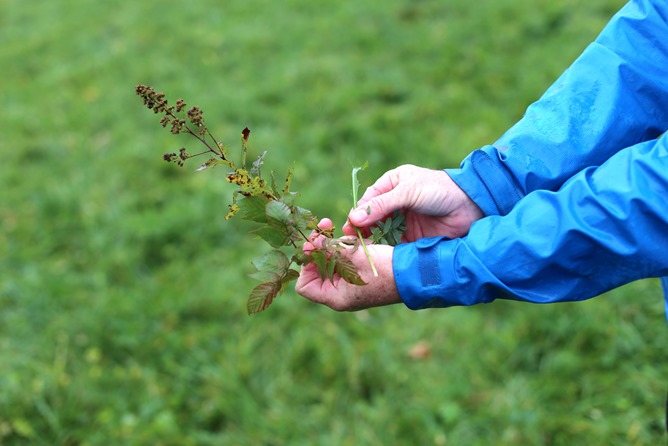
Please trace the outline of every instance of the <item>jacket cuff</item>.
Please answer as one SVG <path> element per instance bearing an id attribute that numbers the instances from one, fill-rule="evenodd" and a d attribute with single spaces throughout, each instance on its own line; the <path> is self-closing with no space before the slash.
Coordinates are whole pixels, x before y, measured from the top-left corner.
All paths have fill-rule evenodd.
<path id="1" fill-rule="evenodd" d="M 472 276 L 468 268 L 463 265 L 457 265 L 457 257 L 466 253 L 467 249 L 460 239 L 450 240 L 446 237 L 432 237 L 420 239 L 413 243 L 406 243 L 395 246 L 393 256 L 393 270 L 396 284 L 400 297 L 408 308 L 415 310 L 429 308 L 473 305 L 494 300 L 473 290 Z M 457 274 L 455 269 L 461 269 L 464 273 Z"/>
<path id="2" fill-rule="evenodd" d="M 506 215 L 524 195 L 515 186 L 511 177 L 500 164 L 496 149 L 492 146 L 487 146 L 482 149 L 472 152 L 462 163 L 459 169 L 446 169 L 445 171 L 452 179 L 480 208 L 486 216 L 493 215 Z M 492 155 L 486 153 L 492 151 Z"/>

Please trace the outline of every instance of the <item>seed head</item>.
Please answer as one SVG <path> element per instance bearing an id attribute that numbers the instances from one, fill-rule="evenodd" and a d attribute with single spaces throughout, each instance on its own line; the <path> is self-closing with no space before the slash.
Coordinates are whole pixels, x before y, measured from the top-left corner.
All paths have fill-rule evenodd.
<path id="1" fill-rule="evenodd" d="M 202 111 L 199 107 L 195 106 L 186 112 L 191 123 L 196 126 L 201 127 L 204 125 L 203 122 L 203 115 Z"/>
<path id="2" fill-rule="evenodd" d="M 175 117 L 171 122 L 171 133 L 175 134 L 179 134 L 180 133 L 182 128 L 185 124 L 185 120 Z"/>
<path id="3" fill-rule="evenodd" d="M 181 112 L 186 106 L 186 104 L 184 100 L 180 98 L 176 100 L 176 112 Z"/>

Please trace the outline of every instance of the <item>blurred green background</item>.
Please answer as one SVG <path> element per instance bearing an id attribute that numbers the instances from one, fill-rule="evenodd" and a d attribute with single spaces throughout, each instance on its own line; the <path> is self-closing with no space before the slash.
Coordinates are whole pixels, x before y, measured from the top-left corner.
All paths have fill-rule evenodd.
<path id="1" fill-rule="evenodd" d="M 293 189 L 302 192 L 302 205 L 341 224 L 350 205 L 350 167 L 367 159 L 371 166 L 360 179 L 368 185 L 385 170 L 406 162 L 434 168 L 455 167 L 468 152 L 493 141 L 511 126 L 598 33 L 623 2 L 619 0 L 566 1 L 536 0 L 368 0 L 308 1 L 208 0 L 188 2 L 67 0 L 46 2 L 0 0 L 0 117 L 0 444 L 68 445 L 127 444 L 198 445 L 572 445 L 650 445 L 663 441 L 662 421 L 668 377 L 666 360 L 667 330 L 660 287 L 656 280 L 638 282 L 584 303 L 538 306 L 505 301 L 471 308 L 411 312 L 402 305 L 343 315 L 313 304 L 288 291 L 266 312 L 249 318 L 244 310 L 252 258 L 267 248 L 241 222 L 223 222 L 230 190 L 218 170 L 193 174 L 194 163 L 182 170 L 161 161 L 161 155 L 189 141 L 168 134 L 133 93 L 139 82 L 203 107 L 208 124 L 223 141 L 236 148 L 241 128 L 250 127 L 253 153 L 269 150 L 266 165 L 280 174 L 294 165 Z"/>

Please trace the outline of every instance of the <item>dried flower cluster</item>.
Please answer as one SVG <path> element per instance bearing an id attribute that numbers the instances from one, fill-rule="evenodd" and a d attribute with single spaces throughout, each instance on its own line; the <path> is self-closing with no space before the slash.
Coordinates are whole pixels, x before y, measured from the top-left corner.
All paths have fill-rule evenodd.
<path id="1" fill-rule="evenodd" d="M 174 105 L 170 105 L 163 92 L 156 92 L 151 86 L 140 84 L 135 87 L 135 93 L 142 98 L 145 106 L 157 114 L 163 114 L 160 120 L 162 127 L 170 127 L 171 133 L 178 134 L 185 132 L 195 137 L 209 149 L 195 154 L 188 154 L 185 148 L 181 148 L 178 153 L 167 153 L 162 156 L 165 161 L 173 162 L 182 167 L 185 160 L 192 157 L 210 153 L 222 160 L 226 159 L 222 145 L 214 137 L 204 123 L 202 110 L 198 106 L 191 107 L 183 117 L 183 112 L 187 105 L 185 101 L 179 98 Z"/>

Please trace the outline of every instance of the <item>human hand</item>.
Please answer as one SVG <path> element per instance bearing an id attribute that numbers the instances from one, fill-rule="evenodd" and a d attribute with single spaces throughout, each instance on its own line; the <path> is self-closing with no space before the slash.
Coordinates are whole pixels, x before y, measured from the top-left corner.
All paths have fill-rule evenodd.
<path id="1" fill-rule="evenodd" d="M 472 223 L 484 216 L 480 209 L 454 182 L 445 171 L 428 169 L 412 165 L 403 165 L 385 173 L 371 186 L 366 191 L 358 203 L 358 207 L 350 212 L 348 222 L 342 227 L 345 235 L 355 235 L 355 227 L 359 227 L 364 234 L 369 234 L 369 228 L 398 210 L 403 211 L 407 227 L 404 236 L 405 241 L 414 241 L 423 237 L 442 236 L 457 238 L 467 234 Z"/>
<path id="2" fill-rule="evenodd" d="M 368 248 L 378 272 L 377 278 L 373 275 L 369 262 L 362 249 L 355 247 L 343 248 L 344 255 L 354 263 L 359 274 L 367 284 L 362 286 L 354 285 L 346 282 L 336 274 L 331 281 L 327 278 L 322 279 L 316 265 L 312 263 L 303 266 L 295 287 L 297 293 L 314 302 L 323 304 L 337 311 L 354 311 L 372 307 L 387 305 L 401 302 L 394 280 L 392 265 L 393 247 L 385 245 L 376 245 L 370 244 Z M 307 252 L 315 247 L 321 247 L 326 238 L 314 232 L 310 238 L 311 242 L 305 244 L 304 249 Z M 332 227 L 332 221 L 324 218 L 319 224 L 320 229 L 328 229 Z"/>

